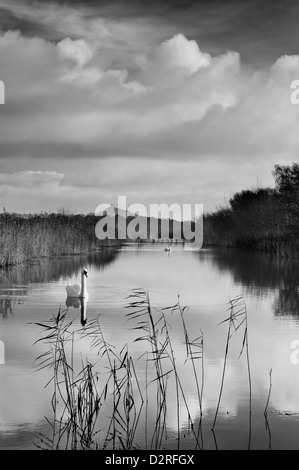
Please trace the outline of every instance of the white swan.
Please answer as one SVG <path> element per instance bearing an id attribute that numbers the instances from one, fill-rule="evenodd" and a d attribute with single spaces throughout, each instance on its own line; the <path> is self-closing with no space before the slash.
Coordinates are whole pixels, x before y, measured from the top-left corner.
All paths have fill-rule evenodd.
<path id="1" fill-rule="evenodd" d="M 165 248 L 164 251 L 169 252 L 171 252 L 171 247 L 169 243 L 168 247 Z"/>
<path id="2" fill-rule="evenodd" d="M 80 284 L 68 285 L 66 287 L 67 296 L 70 297 L 84 298 L 88 298 L 88 293 L 86 289 L 86 284 L 87 270 L 83 269 L 81 273 L 81 286 Z"/>

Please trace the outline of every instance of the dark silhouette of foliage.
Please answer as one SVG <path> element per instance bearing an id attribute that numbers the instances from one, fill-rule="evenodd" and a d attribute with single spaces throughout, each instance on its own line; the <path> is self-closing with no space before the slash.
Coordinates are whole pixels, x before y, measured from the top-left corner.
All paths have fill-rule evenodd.
<path id="1" fill-rule="evenodd" d="M 298 195 L 299 189 L 299 164 L 294 163 L 290 166 L 275 165 L 274 171 L 273 173 L 275 180 L 277 190 L 281 193 L 297 193 Z"/>
<path id="2" fill-rule="evenodd" d="M 273 173 L 275 180 L 275 188 L 258 188 L 250 190 L 244 190 L 233 195 L 227 206 L 206 217 L 204 227 L 204 244 L 210 243 L 233 247 L 243 247 L 265 251 L 280 255 L 297 257 L 299 253 L 298 231 L 299 225 L 299 165 L 295 163 L 290 166 L 284 166 L 276 165 Z"/>

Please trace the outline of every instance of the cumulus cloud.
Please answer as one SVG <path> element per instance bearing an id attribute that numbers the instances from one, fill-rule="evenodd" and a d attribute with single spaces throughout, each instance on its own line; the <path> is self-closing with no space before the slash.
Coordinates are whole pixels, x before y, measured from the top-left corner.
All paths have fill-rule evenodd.
<path id="1" fill-rule="evenodd" d="M 296 76 L 298 76 L 299 70 L 299 55 L 284 55 L 277 59 L 271 68 L 271 69 L 274 73 L 276 72 L 286 74 L 296 74 Z"/>
<path id="2" fill-rule="evenodd" d="M 83 70 L 79 68 L 74 69 L 69 71 L 61 77 L 61 82 L 72 83 L 77 84 L 84 87 L 88 87 L 96 83 L 103 78 L 104 74 L 101 70 L 95 67 L 90 67 Z"/>
<path id="3" fill-rule="evenodd" d="M 73 62 L 78 66 L 82 66 L 89 62 L 93 56 L 93 51 L 89 44 L 83 39 L 73 40 L 68 37 L 60 41 L 57 45 L 58 52 L 60 58 L 69 60 Z"/>
<path id="4" fill-rule="evenodd" d="M 182 34 L 177 34 L 172 38 L 163 42 L 153 53 L 152 61 L 156 63 L 157 67 L 168 69 L 174 69 L 177 67 L 182 68 L 188 74 L 193 74 L 201 68 L 206 67 L 211 63 L 211 55 L 201 52 L 197 43 L 193 40 L 189 40 Z"/>
<path id="5" fill-rule="evenodd" d="M 249 167 L 246 173 L 252 185 L 258 176 L 271 181 L 271 172 L 274 162 L 292 161 L 298 157 L 299 137 L 297 130 L 299 108 L 290 103 L 290 85 L 292 80 L 298 78 L 299 55 L 279 57 L 271 67 L 258 71 L 253 71 L 242 65 L 242 59 L 237 51 L 231 51 L 215 56 L 205 53 L 197 42 L 180 33 L 142 50 L 120 45 L 121 54 L 126 50 L 120 63 L 119 52 L 115 46 L 119 29 L 111 28 L 110 50 L 94 37 L 73 38 L 67 37 L 57 42 L 35 37 L 27 37 L 16 31 L 8 31 L 0 36 L 1 79 L 6 84 L 6 103 L 0 116 L 0 145 L 2 158 L 35 158 L 40 161 L 55 157 L 60 160 L 55 169 L 61 168 L 63 161 L 74 157 L 88 160 L 91 167 L 94 158 L 119 157 L 126 161 L 132 156 L 163 161 L 186 160 L 197 162 L 198 172 L 205 166 L 209 157 L 213 159 L 214 165 L 210 174 L 218 174 L 216 168 L 235 168 L 235 188 L 241 189 L 245 182 L 244 168 Z M 154 182 L 159 185 L 158 174 L 149 166 Z M 165 171 L 170 175 L 174 165 L 170 163 Z M 257 169 L 264 168 L 262 177 Z M 223 185 L 223 196 L 226 190 Z"/>
<path id="6" fill-rule="evenodd" d="M 201 144 L 212 153 L 217 153 L 223 146 L 218 145 L 219 140 L 234 141 L 233 147 L 241 145 L 235 127 L 242 127 L 241 132 L 247 145 L 243 150 L 247 153 L 263 128 L 271 125 L 274 102 L 281 102 L 281 91 L 289 92 L 290 66 L 296 62 L 296 58 L 282 58 L 268 71 L 257 76 L 243 69 L 238 52 L 228 52 L 220 56 L 213 57 L 202 52 L 196 42 L 179 34 L 150 50 L 134 70 L 99 67 L 101 49 L 96 50 L 85 40 L 64 39 L 56 45 L 38 38 L 24 38 L 18 33 L 7 32 L 0 37 L 0 56 L 6 65 L 5 72 L 9 98 L 9 88 L 12 92 L 8 102 L 6 119 L 2 124 L 8 140 L 38 141 L 77 142 L 108 147 L 118 142 L 119 153 L 127 154 L 134 145 L 140 147 L 139 139 L 146 139 L 146 148 L 156 148 L 161 142 L 161 150 L 168 147 L 169 152 L 173 152 L 173 143 L 179 134 L 186 155 L 192 155 Z M 10 60 L 11 56 L 20 56 L 24 49 L 24 59 L 17 63 Z M 9 101 L 17 100 L 15 113 L 10 111 Z M 210 129 L 219 137 L 208 143 Z M 30 120 L 24 122 L 23 115 L 25 110 Z M 284 80 L 277 72 L 284 69 Z M 194 127 L 185 127 L 189 123 L 195 123 Z M 291 115 L 296 111 L 290 107 Z M 78 90 L 78 83 L 83 90 Z M 17 125 L 17 132 L 12 132 Z"/>

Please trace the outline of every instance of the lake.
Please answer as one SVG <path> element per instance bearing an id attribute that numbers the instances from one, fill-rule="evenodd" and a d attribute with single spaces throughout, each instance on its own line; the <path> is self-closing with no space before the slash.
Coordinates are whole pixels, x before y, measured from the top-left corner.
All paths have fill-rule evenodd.
<path id="1" fill-rule="evenodd" d="M 35 342 L 44 335 L 42 327 L 33 323 L 46 323 L 61 307 L 66 308 L 66 284 L 79 282 L 82 268 L 88 269 L 87 287 L 89 298 L 85 305 L 86 325 L 82 327 L 80 302 L 68 307 L 67 318 L 74 321 L 73 325 L 81 329 L 87 328 L 97 317 L 106 341 L 119 353 L 125 345 L 133 360 L 141 391 L 148 400 L 157 383 L 150 384 L 150 394 L 146 392 L 152 372 L 152 362 L 146 360 L 145 352 L 151 350 L 148 341 L 134 341 L 144 334 L 137 329 L 139 317 L 129 319 L 127 314 L 134 311 L 133 307 L 126 308 L 134 298 L 129 296 L 134 288 L 143 288 L 148 291 L 151 305 L 157 316 L 162 311 L 167 325 L 181 387 L 178 392 L 172 374 L 167 381 L 167 410 L 165 414 L 165 434 L 160 444 L 167 449 L 196 449 L 196 440 L 190 431 L 190 421 L 196 428 L 201 418 L 202 427 L 200 446 L 205 449 L 293 449 L 299 449 L 299 358 L 295 351 L 299 348 L 299 263 L 280 260 L 267 255 L 236 250 L 208 249 L 198 250 L 189 245 L 173 245 L 170 253 L 165 252 L 161 243 L 112 249 L 92 255 L 42 261 L 25 267 L 16 267 L 0 271 L 0 340 L 6 349 L 0 369 L 0 449 L 36 449 L 39 444 L 38 433 L 49 436 L 49 425 L 45 417 L 52 419 L 51 399 L 53 390 L 50 385 L 45 388 L 50 373 L 48 369 L 37 370 L 35 359 L 47 349 L 45 342 Z M 211 430 L 219 397 L 229 321 L 222 323 L 229 315 L 229 302 L 241 294 L 247 313 L 249 354 L 252 392 L 251 397 L 251 420 L 249 413 L 249 382 L 245 348 L 239 358 L 243 343 L 244 323 L 232 336 L 230 340 L 222 395 L 214 434 Z M 189 307 L 184 312 L 184 318 L 190 341 L 203 335 L 203 370 L 200 356 L 195 361 L 199 382 L 204 377 L 201 416 L 196 384 L 190 358 L 186 362 L 186 347 L 180 314 L 177 310 L 161 310 L 177 303 L 179 294 L 181 307 Z M 136 444 L 144 448 L 155 448 L 152 439 L 156 404 L 143 405 L 136 433 Z M 77 357 L 94 360 L 98 357 L 85 338 L 75 343 Z M 165 373 L 171 369 L 170 363 L 165 362 Z M 107 400 L 113 400 L 112 394 Z"/>

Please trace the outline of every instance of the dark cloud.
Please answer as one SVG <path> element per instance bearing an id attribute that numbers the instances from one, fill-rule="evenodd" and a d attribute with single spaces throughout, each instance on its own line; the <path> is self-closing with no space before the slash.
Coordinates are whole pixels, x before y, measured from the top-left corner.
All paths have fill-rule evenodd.
<path id="1" fill-rule="evenodd" d="M 18 28 L 25 34 L 30 35 L 39 34 L 59 40 L 63 37 L 63 32 L 55 29 L 55 25 L 51 25 L 42 22 L 42 16 L 33 15 L 30 20 L 30 10 L 44 10 L 46 15 L 50 5 L 52 10 L 56 8 L 66 7 L 81 10 L 83 18 L 88 19 L 98 16 L 111 20 L 121 21 L 146 19 L 151 22 L 169 27 L 190 37 L 197 40 L 203 49 L 213 54 L 219 54 L 229 50 L 236 50 L 240 52 L 242 60 L 247 64 L 261 65 L 271 63 L 283 54 L 294 54 L 299 40 L 299 31 L 297 25 L 297 19 L 299 15 L 299 4 L 297 0 L 280 1 L 276 0 L 211 0 L 167 0 L 159 1 L 125 0 L 77 1 L 51 2 L 38 0 L 18 2 L 14 1 L 10 2 L 2 0 L 5 6 L 1 10 L 1 29 Z M 76 31 L 71 31 L 72 38 L 76 36 Z M 165 40 L 168 35 L 165 29 Z"/>

